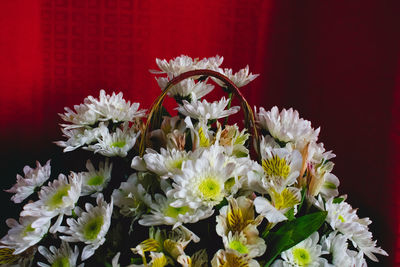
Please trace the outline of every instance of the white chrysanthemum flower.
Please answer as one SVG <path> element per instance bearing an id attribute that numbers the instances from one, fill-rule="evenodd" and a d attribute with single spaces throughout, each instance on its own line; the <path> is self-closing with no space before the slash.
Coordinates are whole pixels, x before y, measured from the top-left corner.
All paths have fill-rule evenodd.
<path id="1" fill-rule="evenodd" d="M 348 249 L 347 237 L 335 231 L 326 236 L 322 236 L 321 241 L 322 249 L 330 254 L 332 258 L 332 263 L 336 266 L 349 266 L 362 267 L 366 267 L 367 265 L 362 252 L 357 253 Z"/>
<path id="2" fill-rule="evenodd" d="M 104 126 L 100 128 L 100 137 L 97 138 L 98 143 L 89 146 L 85 149 L 99 153 L 104 156 L 111 157 L 115 156 L 126 157 L 128 152 L 132 149 L 136 142 L 136 141 L 140 134 L 140 132 L 136 132 L 135 127 L 129 127 L 128 123 L 123 123 L 122 128 L 117 128 L 115 132 L 110 133 L 108 127 Z"/>
<path id="3" fill-rule="evenodd" d="M 111 95 L 106 95 L 105 91 L 101 89 L 100 93 L 99 100 L 91 96 L 88 96 L 87 106 L 93 111 L 99 115 L 98 121 L 107 121 L 111 120 L 115 123 L 122 122 L 133 122 L 136 118 L 140 118 L 145 116 L 147 110 L 139 110 L 139 103 L 131 103 L 123 98 L 123 93 L 121 92 L 116 95 L 114 91 Z"/>
<path id="4" fill-rule="evenodd" d="M 314 232 L 311 236 L 289 249 L 281 253 L 281 256 L 284 262 L 280 261 L 276 261 L 272 266 L 276 267 L 279 266 L 326 266 L 323 264 L 327 264 L 327 260 L 319 256 L 327 252 L 322 251 L 322 246 L 318 244 L 319 238 L 318 232 Z M 288 265 L 284 264 L 288 262 Z"/>
<path id="5" fill-rule="evenodd" d="M 107 204 L 104 200 L 103 195 L 99 194 L 96 200 L 98 206 L 95 207 L 89 203 L 85 204 L 86 212 L 78 207 L 74 210 L 78 216 L 78 219 L 68 218 L 67 223 L 69 227 L 62 227 L 61 232 L 69 236 L 60 236 L 61 239 L 70 242 L 83 242 L 87 245 L 83 249 L 81 257 L 82 261 L 86 260 L 94 254 L 95 250 L 105 242 L 105 236 L 107 233 L 111 223 L 111 218 L 113 207 L 113 201 L 111 198 L 111 203 Z"/>
<path id="6" fill-rule="evenodd" d="M 73 251 L 67 242 L 62 242 L 60 248 L 58 249 L 54 246 L 50 246 L 49 250 L 43 246 L 39 246 L 38 250 L 47 260 L 49 264 L 41 263 L 43 262 L 38 262 L 38 266 L 45 267 L 59 266 L 78 267 L 83 267 L 84 264 L 77 265 L 77 261 L 79 254 L 79 250 L 77 246 L 75 246 Z"/>
<path id="7" fill-rule="evenodd" d="M 306 144 L 310 142 L 315 142 L 317 139 L 319 134 L 320 128 L 314 130 L 311 126 L 311 122 L 310 122 L 299 117 L 299 113 L 295 110 L 291 109 L 288 110 L 284 109 L 279 113 L 278 107 L 274 106 L 270 111 L 266 111 L 261 107 L 259 112 L 255 112 L 257 121 L 261 128 L 266 131 L 276 140 L 282 143 L 286 143 L 290 142 L 296 145 L 296 148 L 300 150 L 305 147 Z"/>
<path id="8" fill-rule="evenodd" d="M 56 180 L 48 183 L 48 186 L 43 186 L 39 192 L 39 200 L 25 205 L 23 211 L 21 212 L 21 216 L 46 217 L 54 217 L 58 215 L 58 219 L 49 231 L 53 233 L 57 231 L 62 221 L 64 214 L 71 215 L 74 207 L 80 196 L 81 190 L 82 179 L 81 175 L 71 172 L 71 174 L 67 177 L 61 173 Z"/>
<path id="9" fill-rule="evenodd" d="M 194 101 L 199 99 L 203 97 L 209 93 L 214 89 L 214 85 L 208 84 L 207 80 L 200 82 L 195 82 L 194 79 L 186 79 L 172 87 L 167 94 L 172 97 L 174 97 L 179 100 L 185 99 Z M 160 77 L 156 79 L 158 84 L 161 89 L 164 89 L 167 85 L 170 79 L 165 77 Z"/>
<path id="10" fill-rule="evenodd" d="M 219 70 L 217 71 L 226 76 L 238 87 L 242 87 L 246 85 L 255 79 L 259 76 L 259 74 L 255 74 L 249 73 L 249 66 L 247 65 L 246 67 L 240 70 L 234 74 L 233 73 L 232 69 L 224 68 L 226 69 L 217 69 Z M 218 79 L 213 79 L 221 86 L 226 86 L 225 84 Z"/>
<path id="11" fill-rule="evenodd" d="M 75 111 L 74 111 L 67 107 L 64 108 L 66 112 L 63 114 L 59 114 L 59 116 L 66 122 L 70 124 L 61 124 L 62 127 L 66 130 L 88 126 L 94 125 L 98 120 L 99 118 L 99 114 L 92 110 L 91 110 L 87 104 L 89 103 L 88 98 L 85 98 L 84 102 L 86 102 L 84 104 L 76 105 L 74 107 Z"/>
<path id="12" fill-rule="evenodd" d="M 260 266 L 258 262 L 257 261 L 252 259 L 245 254 L 241 254 L 235 250 L 230 249 L 224 250 L 219 249 L 215 254 L 211 262 L 211 266 L 213 267 L 217 267 L 234 266 L 258 267 Z"/>
<path id="13" fill-rule="evenodd" d="M 223 96 L 220 101 L 216 101 L 211 103 L 207 102 L 207 100 L 199 101 L 194 101 L 190 103 L 183 99 L 183 105 L 181 105 L 177 108 L 179 113 L 183 114 L 185 116 L 189 116 L 200 121 L 206 122 L 210 120 L 218 119 L 226 117 L 236 113 L 240 110 L 240 106 L 234 106 L 227 110 L 225 109 L 227 106 L 229 101 Z"/>
<path id="14" fill-rule="evenodd" d="M 161 148 L 159 153 L 153 150 L 148 148 L 145 155 L 143 157 L 144 162 L 146 166 L 146 169 L 150 171 L 155 173 L 164 179 L 168 178 L 175 174 L 181 173 L 181 170 L 183 162 L 190 159 L 190 152 L 183 151 L 179 151 L 175 149 L 167 149 Z M 135 168 L 135 164 L 138 159 L 134 159 L 132 163 L 132 167 Z"/>
<path id="15" fill-rule="evenodd" d="M 114 190 L 112 194 L 114 205 L 120 208 L 120 213 L 125 216 L 131 217 L 135 217 L 143 213 L 147 206 L 150 206 L 152 202 L 151 197 L 143 186 L 138 179 L 137 173 L 133 173 L 135 174 L 131 174 L 126 182 L 122 182 L 119 188 Z"/>
<path id="16" fill-rule="evenodd" d="M 151 210 L 151 214 L 146 214 L 139 220 L 139 224 L 146 226 L 161 225 L 173 225 L 173 229 L 183 224 L 190 223 L 194 223 L 200 220 L 210 217 L 214 212 L 211 208 L 206 206 L 202 206 L 196 209 L 193 209 L 188 206 L 174 207 L 169 205 L 176 200 L 172 195 L 171 188 L 167 181 L 161 180 L 161 186 L 166 196 L 159 194 L 154 194 L 154 200 L 149 206 Z"/>
<path id="17" fill-rule="evenodd" d="M 285 188 L 292 185 L 296 182 L 301 170 L 302 164 L 302 158 L 301 153 L 297 150 L 292 150 L 292 151 L 287 148 L 272 148 L 266 147 L 261 149 L 262 162 L 262 166 L 266 176 L 263 180 L 265 188 L 272 188 L 276 191 L 281 192 Z"/>
<path id="18" fill-rule="evenodd" d="M 227 236 L 223 236 L 223 242 L 226 249 L 231 249 L 236 251 L 241 254 L 245 254 L 249 256 L 247 257 L 253 258 L 258 257 L 264 254 L 266 247 L 265 241 L 261 238 L 258 238 L 255 240 L 248 239 L 244 233 L 242 232 L 237 232 L 233 234 L 232 232 L 229 232 Z"/>
<path id="19" fill-rule="evenodd" d="M 50 218 L 40 218 L 40 223 L 36 217 L 25 216 L 27 217 L 20 217 L 19 223 L 14 219 L 7 219 L 6 221 L 7 227 L 11 228 L 8 232 L 0 241 L 0 248 L 7 248 L 14 249 L 13 255 L 22 253 L 30 247 L 38 243 L 43 237 L 47 233 L 50 226 Z"/>
<path id="20" fill-rule="evenodd" d="M 97 141 L 98 140 L 96 139 L 100 137 L 100 133 L 101 125 L 104 123 L 100 123 L 100 127 L 92 129 L 80 128 L 68 129 L 61 129 L 64 137 L 68 138 L 67 141 L 55 141 L 54 143 L 59 146 L 64 148 L 63 152 L 69 152 L 74 150 L 80 147 L 85 145 L 89 145 Z"/>
<path id="21" fill-rule="evenodd" d="M 217 70 L 220 65 L 221 65 L 223 61 L 223 57 L 217 55 L 216 57 L 204 58 L 200 61 L 196 58 L 195 60 L 190 57 L 185 55 L 181 55 L 169 61 L 165 60 L 156 59 L 156 62 L 160 70 L 161 71 L 155 70 L 150 70 L 151 73 L 157 74 L 161 74 L 166 73 L 171 78 L 175 77 L 184 72 L 197 69 L 206 69 Z"/>
<path id="22" fill-rule="evenodd" d="M 201 153 L 197 159 L 185 161 L 182 167 L 182 174 L 174 175 L 172 178 L 174 182 L 172 191 L 174 196 L 177 200 L 171 203 L 171 206 L 176 207 L 188 206 L 189 207 L 195 209 L 203 205 L 211 207 L 219 203 L 226 197 L 233 193 L 234 187 L 225 184 L 229 179 L 233 178 L 235 184 L 237 181 L 237 177 L 233 177 L 235 169 L 235 163 L 231 162 L 228 163 L 228 158 L 221 152 L 217 154 L 218 146 L 213 152 L 207 153 Z"/>
<path id="23" fill-rule="evenodd" d="M 369 230 L 368 225 L 372 222 L 367 218 L 359 218 L 357 214 L 356 215 L 357 210 L 352 208 L 347 202 L 343 201 L 338 203 L 332 198 L 326 201 L 325 206 L 322 199 L 320 196 L 316 205 L 328 212 L 326 220 L 334 230 L 337 230 L 343 234 L 352 241 L 354 246 L 360 251 L 362 252 L 372 260 L 378 262 L 377 257 L 373 254 L 389 255 L 384 250 L 379 247 L 376 247 L 376 241 L 372 240 L 372 234 Z M 346 199 L 346 195 L 341 198 Z"/>
<path id="24" fill-rule="evenodd" d="M 98 171 L 95 169 L 91 161 L 87 159 L 86 166 L 88 172 L 81 172 L 80 174 L 82 177 L 82 183 L 81 196 L 89 195 L 91 194 L 95 194 L 102 191 L 107 185 L 111 178 L 112 165 L 107 158 L 105 162 L 100 162 Z"/>
<path id="25" fill-rule="evenodd" d="M 23 177 L 17 174 L 17 183 L 9 189 L 4 191 L 11 193 L 16 193 L 10 199 L 15 203 L 20 203 L 24 200 L 30 195 L 46 181 L 49 179 L 51 172 L 50 160 L 49 159 L 43 167 L 37 160 L 36 163 L 36 168 L 34 169 L 28 166 L 24 166 L 23 170 L 25 177 Z"/>

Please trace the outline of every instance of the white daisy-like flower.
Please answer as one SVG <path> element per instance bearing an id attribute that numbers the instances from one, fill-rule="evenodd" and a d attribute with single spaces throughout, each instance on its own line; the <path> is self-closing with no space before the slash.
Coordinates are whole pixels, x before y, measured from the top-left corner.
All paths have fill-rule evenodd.
<path id="1" fill-rule="evenodd" d="M 235 184 L 237 181 L 237 177 L 233 177 L 235 169 L 235 163 L 229 162 L 227 157 L 221 152 L 218 153 L 217 147 L 213 153 L 201 153 L 198 158 L 184 162 L 182 169 L 182 174 L 173 175 L 172 180 L 174 181 L 173 185 L 172 194 L 177 199 L 169 205 L 175 207 L 180 207 L 187 206 L 194 209 L 198 208 L 203 205 L 211 207 L 219 203 L 226 197 L 232 194 L 235 187 L 229 186 L 225 184 L 229 179 L 233 178 Z"/>
<path id="2" fill-rule="evenodd" d="M 174 207 L 170 204 L 176 200 L 173 196 L 170 185 L 166 181 L 162 180 L 161 183 L 161 187 L 166 195 L 158 194 L 154 194 L 154 200 L 149 206 L 151 210 L 149 214 L 144 214 L 140 220 L 139 219 L 139 224 L 146 226 L 161 225 L 173 225 L 173 229 L 183 224 L 190 223 L 194 223 L 206 218 L 210 217 L 214 212 L 212 208 L 206 206 L 202 206 L 196 209 L 193 209 L 188 206 Z"/>
<path id="3" fill-rule="evenodd" d="M 100 192 L 106 187 L 111 178 L 112 165 L 107 158 L 105 162 L 100 162 L 98 171 L 95 169 L 91 161 L 87 159 L 86 166 L 88 172 L 81 172 L 82 180 L 81 196 L 93 194 Z"/>
<path id="4" fill-rule="evenodd" d="M 59 146 L 64 148 L 63 152 L 69 152 L 74 150 L 80 147 L 85 145 L 89 145 L 97 141 L 97 138 L 101 137 L 100 136 L 100 130 L 102 126 L 103 123 L 100 123 L 99 127 L 93 129 L 91 128 L 83 128 L 65 129 L 61 129 L 64 137 L 68 138 L 67 141 L 55 141 L 54 143 Z"/>
<path id="5" fill-rule="evenodd" d="M 39 192 L 39 199 L 35 202 L 29 203 L 24 206 L 21 216 L 46 217 L 52 218 L 58 216 L 57 220 L 50 230 L 53 233 L 57 231 L 62 221 L 64 215 L 71 215 L 74 207 L 80 196 L 81 190 L 82 179 L 81 175 L 71 172 L 68 178 L 64 175 L 60 174 L 57 179 L 52 182 L 49 182 L 47 186 L 43 186 Z"/>
<path id="6" fill-rule="evenodd" d="M 262 166 L 265 173 L 266 177 L 263 181 L 265 188 L 272 188 L 276 191 L 281 192 L 285 188 L 294 184 L 299 176 L 303 161 L 301 153 L 297 150 L 291 150 L 287 148 L 278 148 L 262 147 L 261 145 Z"/>
<path id="7" fill-rule="evenodd" d="M 214 85 L 208 84 L 207 80 L 200 82 L 195 82 L 194 79 L 186 79 L 172 87 L 167 94 L 172 97 L 174 97 L 178 100 L 186 99 L 187 100 L 195 100 L 199 99 L 203 97 L 209 93 L 214 89 Z M 158 77 L 157 81 L 160 88 L 163 89 L 168 85 L 169 79 L 165 77 Z"/>
<path id="8" fill-rule="evenodd" d="M 349 266 L 362 267 L 366 267 L 367 265 L 362 252 L 357 253 L 357 252 L 349 250 L 348 247 L 347 239 L 344 235 L 340 234 L 336 231 L 334 231 L 327 236 L 323 236 L 321 239 L 322 250 L 329 252 L 332 258 L 332 264 L 335 266 Z"/>
<path id="9" fill-rule="evenodd" d="M 188 116 L 197 120 L 206 122 L 210 120 L 218 119 L 226 117 L 236 113 L 240 110 L 240 106 L 234 106 L 227 110 L 225 109 L 227 106 L 229 101 L 223 96 L 220 101 L 215 101 L 211 103 L 207 102 L 207 100 L 199 101 L 194 101 L 190 103 L 183 99 L 183 105 L 178 106 L 178 112 L 185 116 Z"/>
<path id="10" fill-rule="evenodd" d="M 105 242 L 105 236 L 107 233 L 111 223 L 111 218 L 113 207 L 113 201 L 111 198 L 111 203 L 107 204 L 104 200 L 103 195 L 100 193 L 96 198 L 97 206 L 95 207 L 89 203 L 84 204 L 86 211 L 84 211 L 78 207 L 74 210 L 78 216 L 78 219 L 68 218 L 67 221 L 68 227 L 62 227 L 61 232 L 68 235 L 60 236 L 61 239 L 70 242 L 84 242 L 86 245 L 82 251 L 81 260 L 83 261 L 92 256 L 97 248 Z"/>
<path id="11" fill-rule="evenodd" d="M 62 242 L 60 247 L 58 250 L 55 246 L 50 246 L 49 250 L 43 246 L 39 246 L 38 250 L 47 260 L 49 264 L 41 263 L 43 262 L 38 262 L 38 266 L 45 267 L 59 266 L 78 267 L 83 267 L 84 263 L 77 265 L 77 261 L 79 254 L 79 250 L 77 246 L 75 246 L 73 251 L 67 242 Z"/>
<path id="12" fill-rule="evenodd" d="M 15 203 L 20 203 L 24 200 L 30 195 L 46 181 L 49 179 L 51 172 L 50 160 L 49 159 L 43 167 L 37 160 L 36 163 L 36 168 L 34 169 L 28 166 L 24 166 L 23 170 L 25 177 L 23 177 L 17 174 L 17 183 L 9 189 L 4 191 L 11 193 L 16 193 L 10 199 Z"/>
<path id="13" fill-rule="evenodd" d="M 61 124 L 62 127 L 67 130 L 77 128 L 94 125 L 98 120 L 99 118 L 99 114 L 94 111 L 90 109 L 88 105 L 90 102 L 88 98 L 84 98 L 84 104 L 76 105 L 74 107 L 75 111 L 67 107 L 64 108 L 66 112 L 63 114 L 59 114 L 59 116 L 66 122 L 70 124 Z"/>
<path id="14" fill-rule="evenodd" d="M 97 143 L 84 148 L 86 149 L 100 154 L 104 156 L 111 157 L 115 156 L 126 157 L 128 152 L 132 149 L 136 142 L 136 141 L 140 134 L 140 132 L 136 132 L 135 127 L 129 127 L 128 123 L 123 123 L 122 128 L 117 128 L 115 132 L 110 133 L 108 128 L 104 125 L 100 129 L 100 137 L 97 138 Z"/>
<path id="15" fill-rule="evenodd" d="M 245 254 L 249 256 L 247 257 L 253 258 L 258 257 L 264 254 L 266 250 L 266 246 L 265 241 L 261 238 L 257 238 L 255 243 L 254 240 L 252 240 L 246 237 L 246 235 L 242 232 L 237 232 L 233 234 L 232 232 L 229 232 L 227 236 L 223 236 L 223 242 L 226 249 L 231 249 L 236 251 L 241 254 Z"/>
<path id="16" fill-rule="evenodd" d="M 220 249 L 215 253 L 213 258 L 211 262 L 211 266 L 214 267 L 236 266 L 245 267 L 243 266 L 250 267 L 260 267 L 259 263 L 255 260 L 250 258 L 247 254 L 241 254 L 235 250 L 231 249 L 228 249 L 224 250 Z"/>
<path id="17" fill-rule="evenodd" d="M 372 234 L 369 230 L 368 225 L 372 222 L 367 218 L 359 218 L 357 214 L 356 215 L 357 210 L 352 208 L 347 202 L 343 201 L 339 203 L 335 202 L 333 197 L 326 201 L 325 206 L 321 196 L 315 204 L 328 212 L 326 220 L 329 223 L 333 230 L 337 230 L 343 234 L 352 241 L 353 245 L 360 251 L 362 252 L 372 260 L 378 262 L 377 258 L 374 254 L 388 255 L 384 250 L 379 247 L 376 247 L 376 241 L 372 240 Z M 341 197 L 345 200 L 346 196 Z"/>
<path id="18" fill-rule="evenodd" d="M 147 170 L 155 173 L 164 179 L 168 178 L 175 174 L 181 173 L 181 170 L 183 162 L 190 159 L 190 152 L 175 150 L 177 149 L 167 149 L 161 148 L 159 153 L 153 150 L 148 148 L 145 155 L 143 156 L 143 160 Z M 139 158 L 133 159 L 132 166 L 134 168 L 139 168 L 140 171 L 142 167 L 135 166 L 138 164 Z"/>
<path id="19" fill-rule="evenodd" d="M 281 258 L 282 256 L 283 261 L 279 260 L 274 262 L 272 266 L 274 267 L 283 266 L 326 266 L 323 264 L 327 264 L 327 260 L 319 256 L 327 253 L 322 250 L 322 246 L 318 244 L 319 238 L 318 232 L 314 232 L 311 236 L 289 249 L 281 253 Z"/>
<path id="20" fill-rule="evenodd" d="M 22 253 L 30 247 L 38 243 L 44 236 L 47 233 L 50 226 L 50 218 L 41 218 L 39 222 L 37 217 L 25 216 L 27 217 L 20 217 L 19 222 L 14 219 L 7 219 L 6 223 L 9 228 L 12 228 L 8 232 L 0 241 L 0 248 L 7 248 L 14 249 L 13 255 Z"/>
<path id="21" fill-rule="evenodd" d="M 206 69 L 217 70 L 220 65 L 221 65 L 223 61 L 223 57 L 217 55 L 216 57 L 204 58 L 200 61 L 196 58 L 195 60 L 190 57 L 185 55 L 181 55 L 169 61 L 165 60 L 156 59 L 156 62 L 160 70 L 161 71 L 155 70 L 150 70 L 151 73 L 157 74 L 161 74 L 166 73 L 171 78 L 175 77 L 184 72 L 196 69 Z"/>
<path id="22" fill-rule="evenodd" d="M 311 126 L 311 122 L 303 119 L 299 117 L 299 113 L 295 110 L 291 109 L 288 110 L 284 109 L 279 113 L 278 107 L 274 106 L 270 111 L 266 111 L 261 106 L 259 112 L 255 112 L 257 121 L 259 125 L 262 129 L 266 131 L 275 139 L 282 143 L 286 143 L 290 142 L 296 145 L 296 148 L 300 150 L 305 147 L 306 143 L 315 142 L 317 139 L 319 134 L 320 128 L 314 130 Z"/>
<path id="23" fill-rule="evenodd" d="M 249 73 L 249 66 L 247 65 L 246 67 L 240 70 L 234 74 L 233 73 L 232 69 L 224 68 L 226 69 L 217 69 L 219 70 L 217 71 L 226 76 L 238 87 L 242 87 L 246 85 L 255 79 L 259 76 L 259 74 L 255 74 Z M 226 86 L 225 84 L 218 79 L 212 79 L 216 82 L 221 86 Z"/>
<path id="24" fill-rule="evenodd" d="M 288 187 L 279 192 L 271 189 L 269 193 L 271 197 L 271 201 L 265 198 L 260 196 L 255 199 L 254 203 L 257 213 L 258 213 L 265 217 L 268 221 L 272 223 L 276 223 L 287 220 L 287 218 L 284 214 L 292 208 L 299 204 L 301 200 L 301 194 L 300 189 L 293 187 Z"/>
<path id="25" fill-rule="evenodd" d="M 144 117 L 146 113 L 146 110 L 139 110 L 139 103 L 131 103 L 123 98 L 123 93 L 121 92 L 116 95 L 114 91 L 111 95 L 106 95 L 105 91 L 101 89 L 100 93 L 99 100 L 91 96 L 88 97 L 87 106 L 93 111 L 99 115 L 98 121 L 108 121 L 110 120 L 115 123 L 122 122 L 132 122 L 138 118 Z"/>
<path id="26" fill-rule="evenodd" d="M 120 208 L 120 213 L 125 216 L 130 217 L 135 217 L 142 214 L 148 206 L 150 206 L 152 202 L 151 197 L 143 186 L 139 181 L 137 173 L 131 174 L 126 182 L 122 182 L 119 188 L 114 190 L 112 194 L 114 205 Z"/>

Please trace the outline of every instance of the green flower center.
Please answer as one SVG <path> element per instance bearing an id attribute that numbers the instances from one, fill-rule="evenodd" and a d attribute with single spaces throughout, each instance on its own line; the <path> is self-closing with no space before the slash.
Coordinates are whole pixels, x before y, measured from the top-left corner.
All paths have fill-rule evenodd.
<path id="1" fill-rule="evenodd" d="M 177 218 L 179 214 L 185 214 L 190 211 L 190 208 L 188 206 L 178 207 L 173 207 L 169 205 L 165 212 L 165 216 L 171 217 L 173 218 Z"/>
<path id="2" fill-rule="evenodd" d="M 126 142 L 124 141 L 117 141 L 111 144 L 112 149 L 113 148 L 115 147 L 122 148 L 126 145 Z"/>
<path id="3" fill-rule="evenodd" d="M 62 206 L 63 204 L 63 197 L 68 196 L 68 192 L 71 188 L 71 185 L 66 185 L 57 189 L 57 191 L 51 196 L 47 202 L 47 204 L 50 208 L 52 210 L 56 209 Z"/>
<path id="4" fill-rule="evenodd" d="M 209 177 L 205 179 L 199 184 L 198 189 L 199 192 L 201 197 L 206 200 L 214 200 L 218 198 L 221 194 L 221 186 L 219 182 L 215 178 Z"/>
<path id="5" fill-rule="evenodd" d="M 293 253 L 294 262 L 300 266 L 305 266 L 310 263 L 311 263 L 312 260 L 310 254 L 308 250 L 303 248 L 295 248 L 292 253 Z"/>
<path id="6" fill-rule="evenodd" d="M 22 236 L 27 236 L 29 233 L 34 231 L 35 230 L 31 225 L 30 223 L 29 225 L 27 225 L 22 234 Z"/>
<path id="7" fill-rule="evenodd" d="M 88 240 L 92 240 L 96 239 L 99 233 L 100 232 L 104 221 L 102 216 L 98 216 L 94 218 L 91 218 L 84 227 L 83 232 L 84 237 Z"/>
<path id="8" fill-rule="evenodd" d="M 341 215 L 339 215 L 338 218 L 343 224 L 345 221 L 344 217 Z"/>
<path id="9" fill-rule="evenodd" d="M 168 165 L 170 165 L 168 166 L 172 169 L 181 169 L 183 162 L 184 161 L 183 158 L 178 158 L 180 159 L 171 160 Z"/>
<path id="10" fill-rule="evenodd" d="M 268 176 L 276 176 L 281 177 L 285 179 L 289 176 L 290 170 L 291 169 L 286 159 L 278 157 L 279 156 L 274 155 L 272 158 L 263 160 L 262 165 L 263 168 L 265 172 Z"/>
<path id="11" fill-rule="evenodd" d="M 87 181 L 87 185 L 91 186 L 95 186 L 100 185 L 103 183 L 104 179 L 104 177 L 99 175 L 92 177 Z"/>
<path id="12" fill-rule="evenodd" d="M 230 242 L 229 245 L 230 248 L 237 251 L 238 252 L 242 254 L 247 254 L 249 251 L 247 247 L 242 243 L 238 240 L 234 240 Z"/>
<path id="13" fill-rule="evenodd" d="M 68 258 L 67 257 L 57 258 L 52 264 L 51 267 L 70 267 L 70 263 Z"/>

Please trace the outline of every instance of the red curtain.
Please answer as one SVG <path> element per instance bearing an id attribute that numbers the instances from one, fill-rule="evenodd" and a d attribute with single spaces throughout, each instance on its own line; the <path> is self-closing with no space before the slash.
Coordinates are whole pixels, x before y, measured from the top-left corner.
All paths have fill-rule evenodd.
<path id="1" fill-rule="evenodd" d="M 400 68 L 400 5 L 399 1 L 329 1 L 263 1 L 259 0 L 241 1 L 224 0 L 218 1 L 202 1 L 66 0 L 15 0 L 0 2 L 0 124 L 2 188 L 10 187 L 15 181 L 15 173 L 21 173 L 24 165 L 33 165 L 36 158 L 43 163 L 51 156 L 62 152 L 50 142 L 61 138 L 57 113 L 63 112 L 63 107 L 78 104 L 89 94 L 96 96 L 101 88 L 111 91 L 123 91 L 126 98 L 148 107 L 160 91 L 148 69 L 156 68 L 155 58 L 172 58 L 184 53 L 193 57 L 225 56 L 224 66 L 237 70 L 249 63 L 252 73 L 261 73 L 260 77 L 242 91 L 252 105 L 286 108 L 293 107 L 316 127 L 321 126 L 320 140 L 337 154 L 334 172 L 341 180 L 340 193 L 349 195 L 349 202 L 359 209 L 359 215 L 370 217 L 373 221 L 371 228 L 380 245 L 391 254 L 377 266 L 400 265 L 399 213 L 400 197 L 397 193 L 399 186 L 400 168 L 398 164 L 400 157 Z M 13 207 L 3 192 L 1 199 L 7 210 Z M 2 221 L 14 211 L 2 212 Z M 3 222 L 2 235 L 7 230 Z"/>

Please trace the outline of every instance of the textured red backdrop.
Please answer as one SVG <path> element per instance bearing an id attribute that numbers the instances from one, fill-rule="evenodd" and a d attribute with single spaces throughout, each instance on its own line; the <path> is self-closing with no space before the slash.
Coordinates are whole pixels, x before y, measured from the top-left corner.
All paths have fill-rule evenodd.
<path id="1" fill-rule="evenodd" d="M 341 180 L 340 192 L 349 194 L 349 202 L 360 208 L 359 213 L 373 220 L 372 229 L 381 246 L 391 254 L 379 266 L 400 266 L 399 212 L 400 197 L 397 193 L 400 175 L 400 71 L 399 67 L 400 35 L 400 1 L 307 1 L 231 1 L 175 1 L 93 0 L 3 0 L 0 4 L 0 127 L 2 188 L 11 186 L 25 164 L 33 165 L 38 158 L 43 164 L 51 154 L 63 160 L 70 160 L 72 156 L 64 155 L 50 142 L 61 138 L 57 123 L 61 123 L 57 115 L 64 107 L 80 103 L 87 94 L 97 95 L 100 88 L 124 92 L 127 99 L 140 102 L 147 108 L 160 91 L 148 69 L 155 68 L 155 58 L 170 58 L 183 54 L 198 57 L 220 55 L 225 57 L 225 65 L 237 70 L 249 63 L 251 71 L 262 74 L 256 81 L 243 90 L 251 105 L 289 107 L 297 108 L 303 117 L 312 121 L 315 127 L 321 126 L 320 140 L 337 154 L 334 172 Z M 1 220 L 18 212 L 10 202 L 6 193 L 1 193 L 2 207 Z M 3 235 L 7 230 L 4 223 L 0 222 Z"/>

